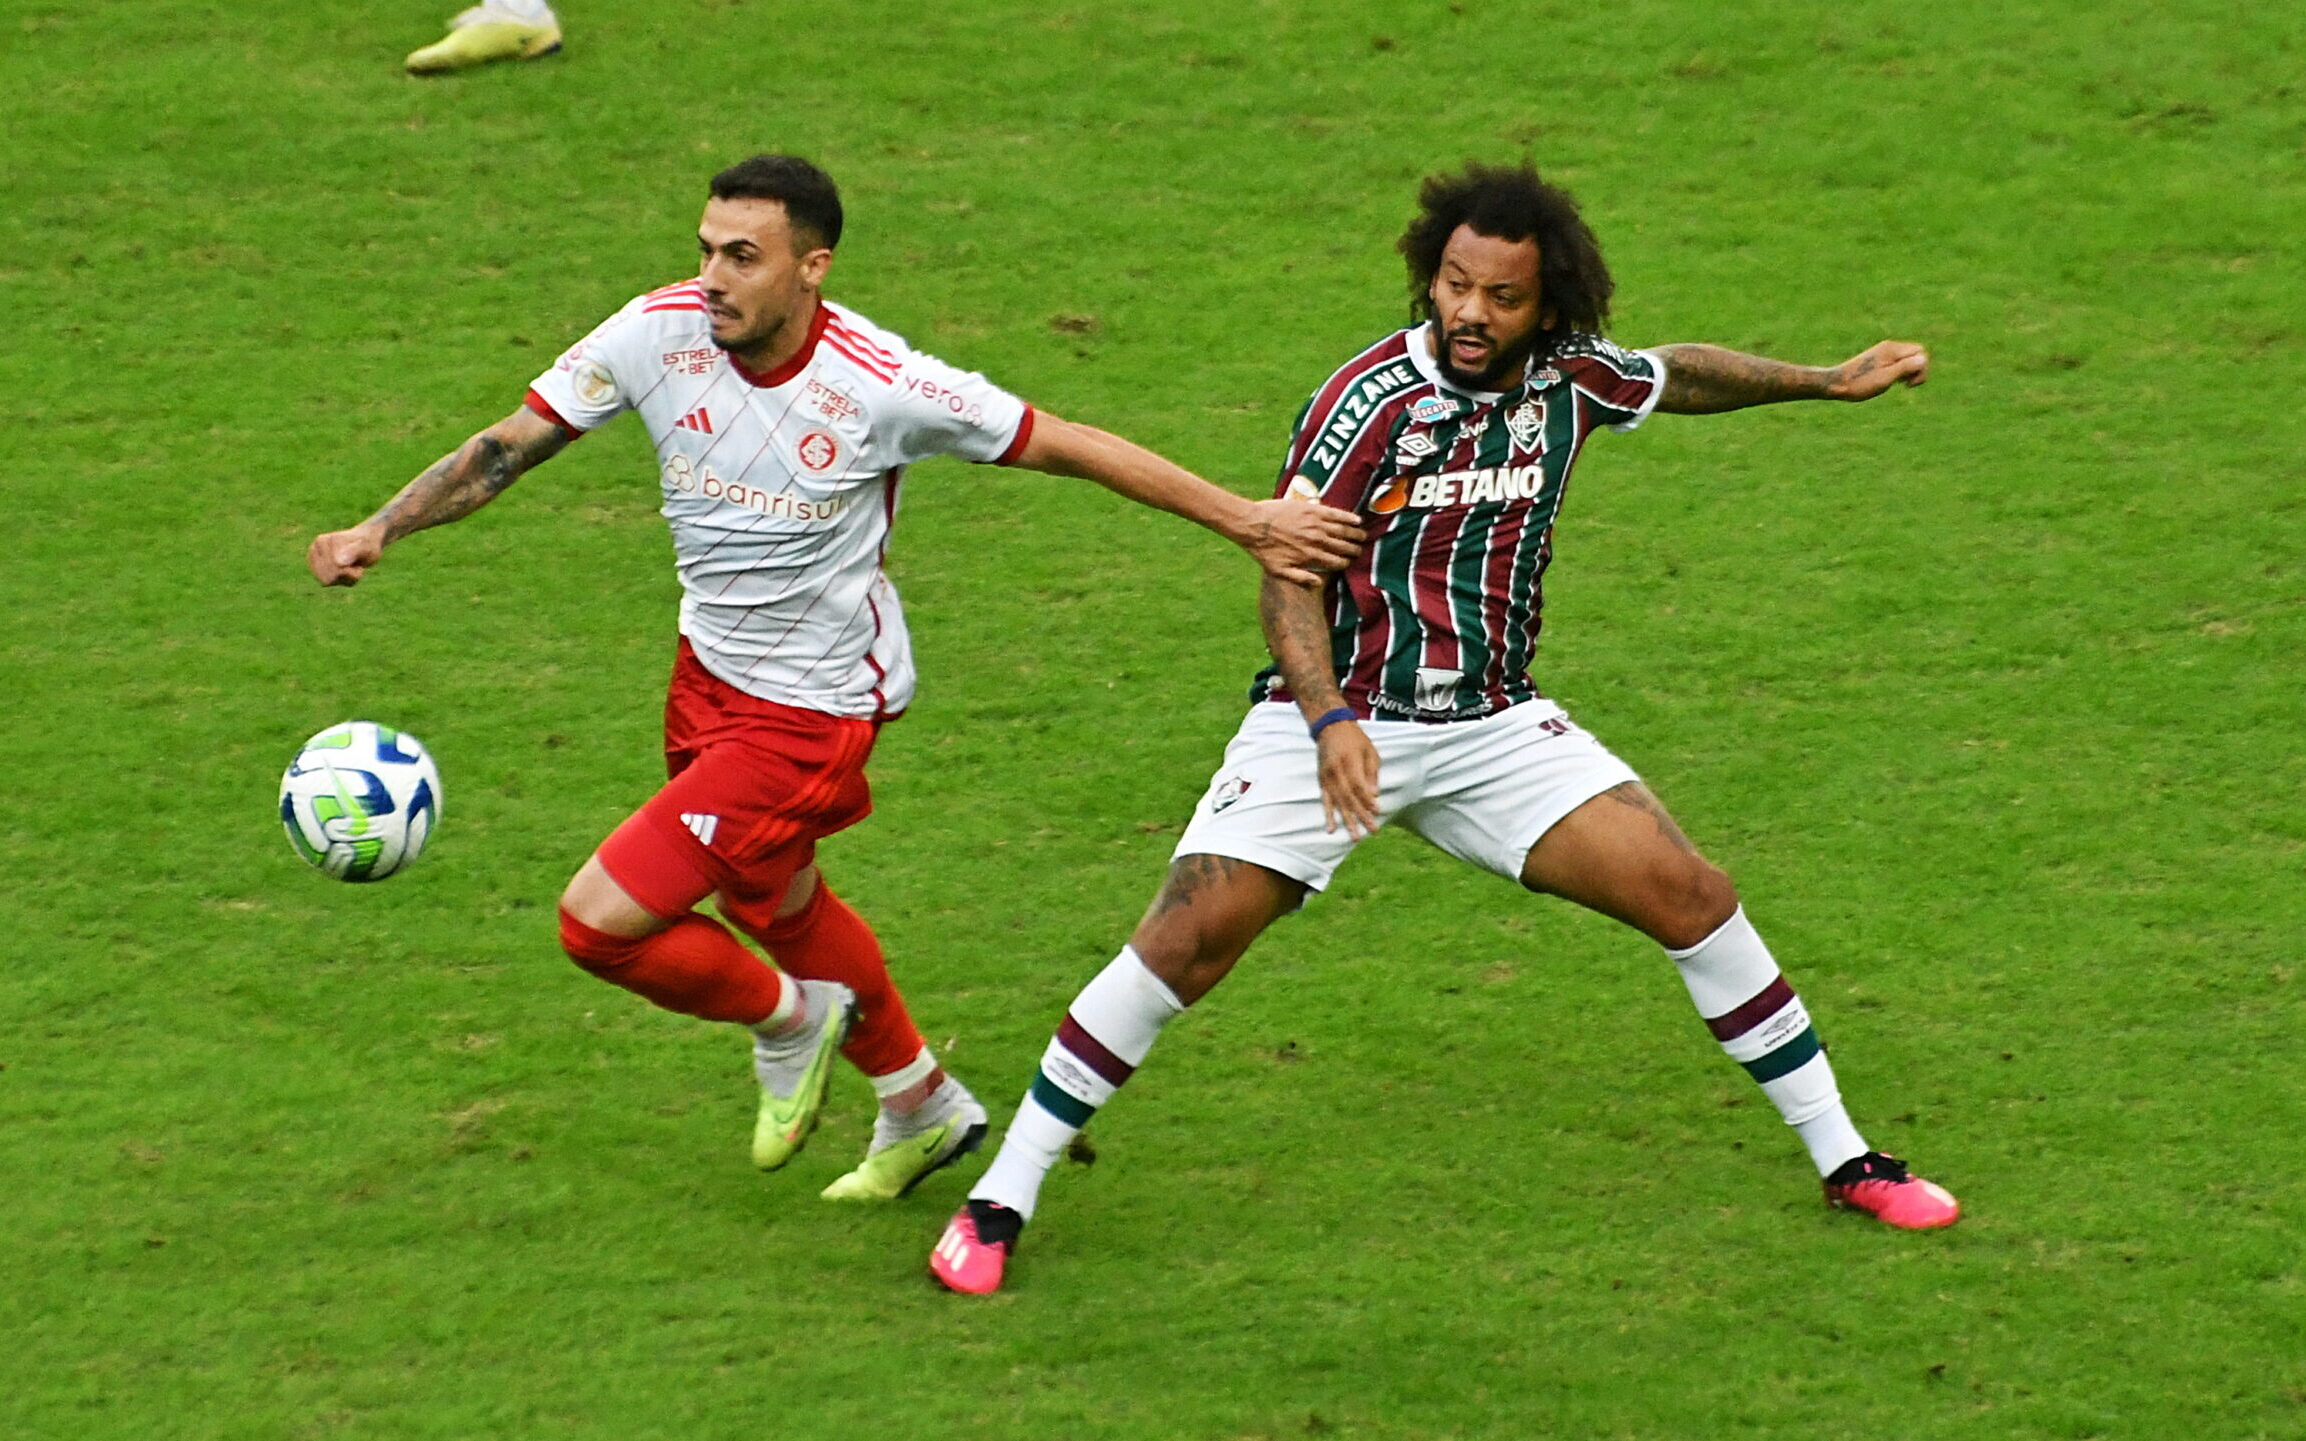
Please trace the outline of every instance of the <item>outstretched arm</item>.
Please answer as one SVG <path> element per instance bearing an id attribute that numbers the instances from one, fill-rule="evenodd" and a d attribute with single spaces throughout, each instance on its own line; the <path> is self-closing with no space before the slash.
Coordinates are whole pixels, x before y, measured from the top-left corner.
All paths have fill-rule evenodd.
<path id="1" fill-rule="evenodd" d="M 1328 622 L 1322 612 L 1322 586 L 1300 584 L 1267 575 L 1260 592 L 1260 617 L 1268 646 L 1308 724 L 1346 705 L 1336 682 Z M 1316 737 L 1325 827 L 1332 832 L 1342 825 L 1357 839 L 1374 833 L 1378 825 L 1379 756 L 1357 720 L 1344 719 L 1325 724 Z"/>
<path id="2" fill-rule="evenodd" d="M 1295 498 L 1252 502 L 1220 488 L 1146 449 L 1106 432 L 1036 411 L 1031 435 L 1015 464 L 1046 473 L 1093 481 L 1133 501 L 1176 514 L 1212 530 L 1248 550 L 1270 576 L 1317 587 L 1321 573 L 1343 567 L 1357 555 L 1364 534 L 1350 512 Z"/>
<path id="3" fill-rule="evenodd" d="M 1881 394 L 1897 384 L 1920 385 L 1927 379 L 1928 357 L 1922 345 L 1886 340 L 1833 368 L 1800 366 L 1705 344 L 1676 344 L 1656 348 L 1667 368 L 1666 384 L 1656 408 L 1664 412 L 1684 414 L 1714 413 L 1785 401 L 1817 399 L 1863 401 Z"/>
<path id="4" fill-rule="evenodd" d="M 561 428 L 524 407 L 469 439 L 462 447 L 427 468 L 379 511 L 355 528 L 318 535 L 308 547 L 307 564 L 323 586 L 351 586 L 378 562 L 385 546 L 415 531 L 460 519 L 492 500 L 529 469 L 558 453 L 570 440 Z"/>

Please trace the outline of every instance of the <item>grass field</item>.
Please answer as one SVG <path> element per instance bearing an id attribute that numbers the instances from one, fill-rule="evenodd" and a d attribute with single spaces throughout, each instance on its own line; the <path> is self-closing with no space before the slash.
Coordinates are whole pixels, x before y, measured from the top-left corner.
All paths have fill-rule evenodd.
<path id="1" fill-rule="evenodd" d="M 2273 1438 L 2306 1436 L 2306 887 L 2300 684 L 2306 680 L 2306 285 L 2306 19 L 2286 5 L 1439 3 L 884 6 L 568 0 L 569 50 L 548 62 L 423 84 L 396 69 L 441 18 L 427 5 L 0 2 L 0 1109 L 0 1437 L 14 1438 L 1449 1437 Z M 1257 492 L 1309 387 L 1403 314 L 1393 241 L 1422 172 L 1526 151 L 1582 197 L 1618 273 L 1623 341 L 1703 340 L 1828 362 L 1889 334 L 1932 347 L 1932 383 L 1871 405 L 1659 421 L 1594 447 L 1562 523 L 1539 683 L 1638 767 L 1731 874 L 1818 1017 L 1862 1126 L 1965 1198 L 1953 1232 L 1902 1236 L 1823 1210 L 1797 1144 L 1695 1022 L 1669 966 L 1639 937 L 1383 836 L 1164 1043 L 1094 1130 L 1100 1160 L 1056 1175 L 1005 1294 L 976 1304 L 934 1290 L 922 1259 L 974 1167 L 884 1211 L 834 1210 L 814 1194 L 862 1151 L 870 1096 L 845 1076 L 832 1120 L 789 1174 L 752 1173 L 742 1045 L 582 976 L 553 944 L 552 902 L 568 872 L 651 787 L 674 589 L 638 424 L 587 440 L 471 522 L 411 540 L 358 592 L 319 593 L 300 555 L 516 400 L 553 354 L 636 291 L 681 277 L 710 171 L 762 147 L 812 154 L 843 182 L 852 220 L 830 291 L 928 349 Z M 912 614 L 924 690 L 874 760 L 878 815 L 826 848 L 828 873 L 878 925 L 926 1030 L 1004 1116 L 1063 1005 L 1136 919 L 1260 661 L 1250 564 L 1215 539 L 1072 482 L 935 463 L 916 474 L 892 564 Z M 353 714 L 409 727 L 442 758 L 448 823 L 422 866 L 382 887 L 335 887 L 294 858 L 270 809 L 279 768 L 305 734 Z"/>

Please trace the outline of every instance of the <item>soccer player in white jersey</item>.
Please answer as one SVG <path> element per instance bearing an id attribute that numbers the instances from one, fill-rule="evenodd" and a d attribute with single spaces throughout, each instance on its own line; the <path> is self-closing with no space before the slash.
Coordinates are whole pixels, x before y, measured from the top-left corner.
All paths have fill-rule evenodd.
<path id="1" fill-rule="evenodd" d="M 1069 1140 L 1143 1061 L 1161 1028 L 1220 981 L 1264 928 L 1323 887 L 1359 839 L 1396 820 L 1451 855 L 1634 926 L 1664 947 L 1709 1029 L 1800 1134 L 1832 1202 L 1910 1229 L 1950 1225 L 1959 1213 L 1952 1196 L 1866 1144 L 1848 1115 L 1811 1020 L 1744 912 L 1727 877 L 1698 854 L 1636 774 L 1541 695 L 1529 677 L 1554 522 L 1574 460 L 1595 428 L 1634 429 L 1654 410 L 1697 414 L 1798 399 L 1866 400 L 1927 375 L 1921 346 L 1887 340 L 1832 369 L 1806 368 L 1699 344 L 1628 353 L 1600 337 L 1612 286 L 1597 245 L 1569 198 L 1529 169 L 1479 167 L 1425 181 L 1419 213 L 1402 239 L 1418 324 L 1385 338 L 1333 374 L 1302 411 L 1278 485 L 1360 513 L 1370 538 L 1357 560 L 1325 583 L 1269 576 L 1260 603 L 1272 664 L 1255 681 L 1250 711 L 1177 846 L 1168 878 L 1127 946 L 1071 1003 L 995 1160 L 931 1253 L 931 1271 L 953 1290 L 994 1291 L 1048 1170 Z"/>
<path id="2" fill-rule="evenodd" d="M 561 943 L 577 964 L 668 1009 L 748 1028 L 762 1097 L 752 1156 L 764 1170 L 785 1164 L 815 1126 L 836 1052 L 868 1075 L 882 1105 L 866 1160 L 824 1192 L 831 1199 L 890 1200 L 982 1140 L 986 1112 L 924 1047 L 869 927 L 826 886 L 813 861 L 816 840 L 860 821 L 871 809 L 863 767 L 880 725 L 904 713 L 915 688 L 904 617 L 882 564 L 906 466 L 939 453 L 1085 479 L 1215 529 L 1248 549 L 1271 574 L 1306 583 L 1352 557 L 1361 532 L 1350 514 L 1300 500 L 1249 502 L 1115 436 L 1038 411 L 985 380 L 925 354 L 819 293 L 842 231 L 842 208 L 832 179 L 804 160 L 776 155 L 751 158 L 715 176 L 699 228 L 699 277 L 638 296 L 538 376 L 521 407 L 425 471 L 366 522 L 313 540 L 307 562 L 322 585 L 353 585 L 401 536 L 468 515 L 571 442 L 627 410 L 637 411 L 653 439 L 683 594 L 666 721 L 667 785 L 602 843 L 561 897 Z M 769 952 L 770 966 L 696 906 L 711 896 L 721 916 Z"/>

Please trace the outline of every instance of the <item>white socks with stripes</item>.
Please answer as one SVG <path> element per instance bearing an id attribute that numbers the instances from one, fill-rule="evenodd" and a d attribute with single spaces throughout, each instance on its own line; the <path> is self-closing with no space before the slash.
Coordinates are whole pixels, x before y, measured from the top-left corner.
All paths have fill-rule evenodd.
<path id="1" fill-rule="evenodd" d="M 1079 993 L 1045 1052 L 1030 1090 L 1021 1103 L 995 1159 L 969 1197 L 1005 1206 L 1027 1219 L 1032 1215 L 1041 1183 L 1065 1147 L 1143 1061 L 1163 1026 L 1186 1009 L 1172 991 L 1146 967 L 1133 948 L 1127 947 Z"/>
<path id="2" fill-rule="evenodd" d="M 1668 949 L 1702 1018 L 1728 1055 L 1745 1068 L 1804 1142 L 1821 1177 L 1869 1150 L 1842 1105 L 1833 1072 L 1805 1009 L 1741 908 L 1697 946 L 1682 950 Z"/>

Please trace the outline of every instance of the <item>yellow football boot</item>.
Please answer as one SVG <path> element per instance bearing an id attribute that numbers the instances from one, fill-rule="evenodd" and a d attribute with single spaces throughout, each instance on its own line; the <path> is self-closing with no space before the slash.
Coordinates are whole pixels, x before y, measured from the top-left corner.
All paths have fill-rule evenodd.
<path id="1" fill-rule="evenodd" d="M 819 1122 L 838 1051 L 856 1016 L 854 993 L 847 986 L 820 980 L 800 980 L 811 1021 L 786 1037 L 755 1037 L 753 1062 L 762 1093 L 752 1145 L 752 1161 L 761 1170 L 777 1170 L 798 1153 Z"/>
<path id="2" fill-rule="evenodd" d="M 900 1199 L 928 1176 L 978 1150 L 988 1131 L 988 1112 L 958 1080 L 948 1077 L 938 1096 L 918 1114 L 899 1120 L 882 1111 L 866 1158 L 858 1167 L 834 1181 L 820 1193 L 824 1199 L 874 1202 Z"/>
<path id="3" fill-rule="evenodd" d="M 529 18 L 484 4 L 464 11 L 451 21 L 448 36 L 405 57 L 405 68 L 414 76 L 442 74 L 507 59 L 534 59 L 560 50 L 563 35 L 550 9 L 540 7 L 542 18 Z"/>

